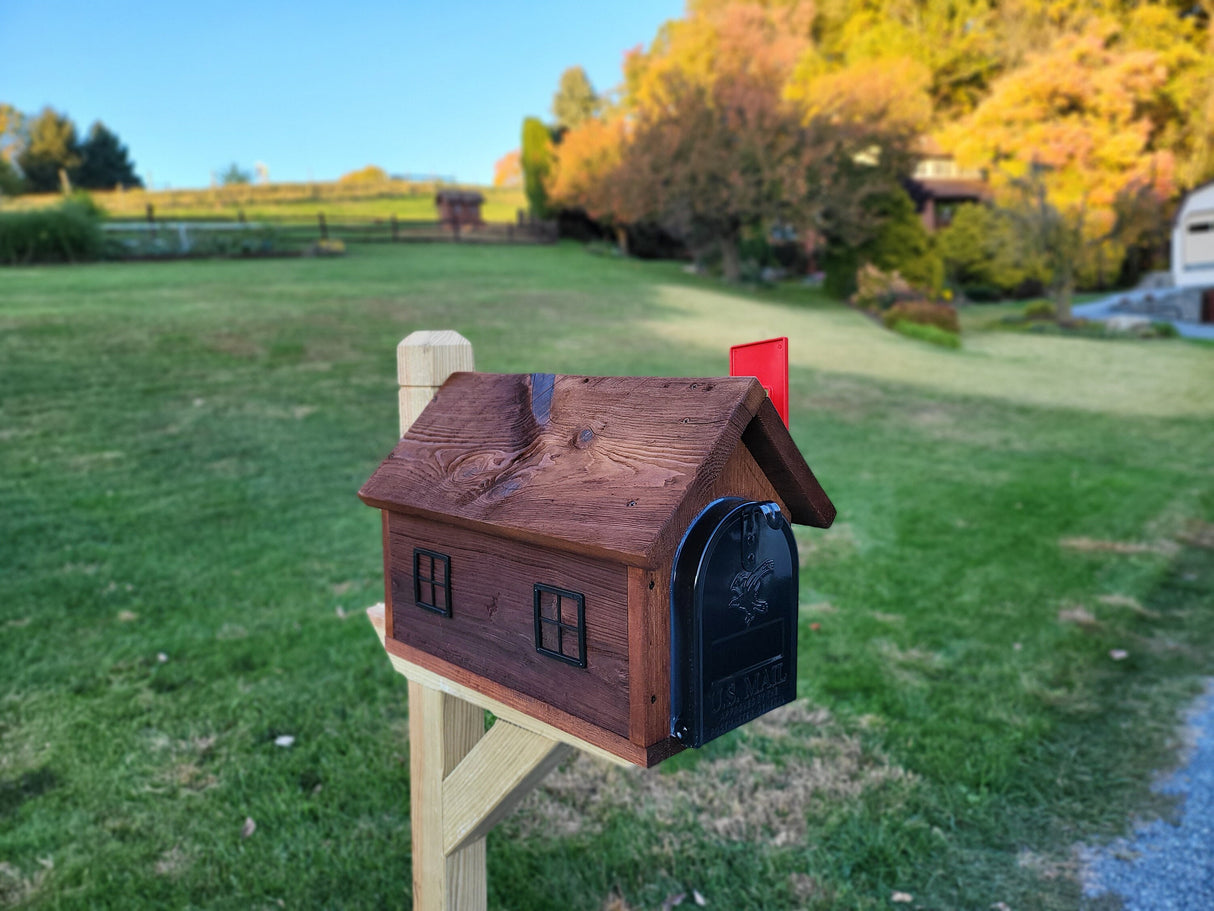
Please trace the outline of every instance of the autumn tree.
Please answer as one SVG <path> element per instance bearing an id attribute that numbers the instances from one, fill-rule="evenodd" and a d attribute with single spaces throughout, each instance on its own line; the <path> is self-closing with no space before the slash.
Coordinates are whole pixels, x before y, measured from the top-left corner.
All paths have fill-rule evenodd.
<path id="1" fill-rule="evenodd" d="M 1035 213 L 1044 233 L 1055 232 L 1051 211 L 1082 235 L 1077 251 L 1070 283 L 1102 271 L 1112 275 L 1121 249 L 1137 244 L 1146 259 L 1154 243 L 1129 239 L 1128 198 L 1137 205 L 1138 224 L 1179 191 L 1214 177 L 1214 0 L 1145 0 L 864 0 L 689 0 L 685 16 L 664 24 L 649 46 L 627 54 L 617 109 L 566 127 L 548 183 L 555 199 L 596 212 L 618 226 L 645 211 L 691 236 L 704 234 L 708 214 L 689 202 L 691 186 L 707 187 L 703 198 L 757 212 L 742 196 L 718 191 L 715 181 L 735 189 L 758 175 L 779 172 L 768 153 L 744 152 L 751 138 L 727 135 L 713 123 L 758 124 L 784 104 L 800 112 L 797 153 L 809 170 L 807 198 L 786 201 L 780 218 L 800 218 L 858 256 L 894 221 L 911 231 L 902 198 L 891 189 L 915 164 L 907 153 L 926 134 L 964 166 L 986 169 L 1001 206 Z M 1026 196 L 1019 185 L 1031 175 L 1042 184 L 1044 197 Z M 745 231 L 759 228 L 754 216 L 734 214 Z M 738 102 L 746 94 L 766 100 Z M 784 142 L 777 130 L 772 148 Z"/>
<path id="2" fill-rule="evenodd" d="M 1191 15 L 1188 3 L 1170 6 L 1154 3 L 1145 3 L 1131 7 L 1117 38 L 1129 47 L 1152 52 L 1166 73 L 1166 80 L 1150 100 L 1145 111 L 1152 124 L 1152 142 L 1155 148 L 1168 150 L 1175 158 L 1175 181 L 1181 188 L 1193 188 L 1214 177 L 1214 17 L 1209 8 L 1204 16 Z"/>
<path id="3" fill-rule="evenodd" d="M 583 68 L 579 66 L 574 66 L 565 70 L 561 76 L 559 86 L 552 103 L 552 111 L 557 128 L 561 130 L 573 130 L 598 114 L 601 102 Z"/>
<path id="4" fill-rule="evenodd" d="M 900 146 L 909 148 L 915 139 L 929 129 L 932 119 L 932 104 L 929 93 L 931 73 L 922 63 L 905 56 L 864 59 L 840 69 L 820 69 L 814 55 L 806 55 L 785 90 L 786 96 L 798 102 L 807 119 L 821 119 L 842 129 L 855 128 L 865 124 L 878 125 L 884 135 L 898 138 Z"/>
<path id="5" fill-rule="evenodd" d="M 902 111 L 906 95 L 890 90 L 880 112 L 847 104 L 812 110 L 805 95 L 789 91 L 790 80 L 813 43 L 813 7 L 797 0 L 766 4 L 703 0 L 690 4 L 688 17 L 665 25 L 649 49 L 632 52 L 626 60 L 621 112 L 611 120 L 594 119 L 567 133 L 558 149 L 552 197 L 617 226 L 651 219 L 699 253 L 719 251 L 727 279 L 740 275 L 739 245 L 744 235 L 776 226 L 813 227 L 857 243 L 870 235 L 874 216 L 865 203 L 872 193 L 891 191 L 893 151 L 906 145 L 899 133 L 910 135 L 924 118 L 916 113 L 915 127 L 894 126 L 893 111 Z M 906 72 L 883 73 L 886 83 L 905 82 Z"/>
<path id="6" fill-rule="evenodd" d="M 1023 178 L 1031 168 L 1042 175 L 1053 203 L 1063 211 L 1082 204 L 1095 213 L 1108 213 L 1119 190 L 1130 183 L 1149 181 L 1165 196 L 1170 191 L 1175 157 L 1157 146 L 1157 127 L 1150 115 L 1151 105 L 1167 76 L 1156 51 L 1124 49 L 1118 45 L 1116 25 L 1101 21 L 1080 34 L 1063 36 L 1053 47 L 1031 59 L 1021 70 L 1001 81 L 974 114 L 952 132 L 952 147 L 963 162 L 993 168 L 996 182 Z"/>
<path id="7" fill-rule="evenodd" d="M 764 3 L 733 0 L 699 0 L 690 4 L 688 17 L 665 23 L 648 49 L 631 51 L 625 58 L 623 104 L 628 113 L 670 103 L 670 93 L 690 84 L 711 91 L 717 83 L 739 79 L 779 95 L 802 57 L 813 46 L 814 6 L 804 0 Z"/>
<path id="8" fill-rule="evenodd" d="M 666 102 L 643 110 L 613 179 L 620 195 L 620 208 L 653 219 L 699 254 L 714 248 L 720 253 L 725 279 L 736 282 L 740 275 L 739 245 L 745 230 L 781 219 L 803 221 L 795 206 L 808 195 L 808 170 L 801 161 L 801 123 L 793 110 L 760 87 L 737 80 L 718 83 L 711 88 L 671 78 L 663 93 Z"/>
<path id="9" fill-rule="evenodd" d="M 1161 125 L 1154 112 L 1168 81 L 1168 69 L 1159 51 L 1126 45 L 1113 19 L 1094 20 L 1080 33 L 1060 36 L 1050 48 L 1030 57 L 1022 67 L 1000 80 L 974 114 L 946 134 L 960 161 L 989 169 L 999 202 L 1010 211 L 1020 212 L 1025 230 L 1040 231 L 1060 314 L 1069 311 L 1069 299 L 1086 249 L 1100 253 L 1115 236 L 1117 199 L 1130 188 L 1149 189 L 1160 205 L 1174 192 L 1175 154 L 1161 142 Z"/>
<path id="10" fill-rule="evenodd" d="M 1089 226 L 1090 212 L 1084 203 L 1063 211 L 1051 200 L 1049 189 L 1040 169 L 1033 169 L 1011 182 L 1012 196 L 1005 201 L 1002 212 L 1017 224 L 1021 238 L 1044 266 L 1047 277 L 1049 293 L 1060 321 L 1069 321 L 1072 317 L 1071 305 L 1079 267 L 1087 247 L 1102 239 L 1094 236 Z"/>
<path id="11" fill-rule="evenodd" d="M 628 129 L 623 117 L 608 120 L 593 118 L 566 133 L 560 145 L 556 148 L 550 191 L 551 200 L 557 205 L 572 209 L 583 209 L 591 219 L 618 227 L 640 218 L 642 211 L 628 208 L 628 201 L 623 194 L 624 178 L 620 171 L 627 142 Z"/>
<path id="12" fill-rule="evenodd" d="M 127 147 L 102 122 L 98 121 L 91 126 L 87 139 L 80 147 L 80 163 L 76 179 L 77 185 L 87 189 L 108 189 L 116 187 L 142 187 L 143 183 L 135 173 Z"/>
<path id="13" fill-rule="evenodd" d="M 70 179 L 74 178 L 81 161 L 80 145 L 74 123 L 66 116 L 47 106 L 29 122 L 25 145 L 16 156 L 16 160 L 31 192 L 55 192 L 61 188 L 61 172 Z"/>
<path id="14" fill-rule="evenodd" d="M 740 273 L 739 243 L 744 232 L 779 221 L 802 221 L 810 176 L 805 160 L 804 130 L 798 110 L 782 98 L 783 85 L 811 39 L 812 11 L 807 3 L 762 4 L 708 1 L 690 4 L 688 18 L 667 23 L 649 48 L 632 52 L 626 59 L 623 95 L 624 125 L 585 134 L 578 152 L 607 178 L 589 182 L 599 189 L 582 195 L 591 211 L 610 210 L 617 222 L 651 219 L 698 252 L 719 249 L 726 278 L 736 279 Z M 567 180 L 570 155 L 562 162 L 562 180 Z M 612 170 L 609 165 L 616 154 L 621 162 Z"/>
<path id="15" fill-rule="evenodd" d="M 379 184 L 387 182 L 390 178 L 386 170 L 379 166 L 373 164 L 369 164 L 361 168 L 345 173 L 337 181 L 344 184 Z"/>
<path id="16" fill-rule="evenodd" d="M 992 80 L 1004 69 L 1000 25 L 988 0 L 874 0 L 861 4 L 845 0 L 823 0 L 815 17 L 816 46 L 801 62 L 801 81 L 831 74 L 841 74 L 835 85 L 845 86 L 850 80 L 847 70 L 866 78 L 865 69 L 886 60 L 913 60 L 926 76 L 913 75 L 914 89 L 922 89 L 931 118 L 946 119 L 969 113 L 984 97 Z"/>
<path id="17" fill-rule="evenodd" d="M 494 167 L 493 186 L 498 187 L 519 187 L 522 183 L 522 171 L 520 149 L 514 149 L 497 160 Z"/>

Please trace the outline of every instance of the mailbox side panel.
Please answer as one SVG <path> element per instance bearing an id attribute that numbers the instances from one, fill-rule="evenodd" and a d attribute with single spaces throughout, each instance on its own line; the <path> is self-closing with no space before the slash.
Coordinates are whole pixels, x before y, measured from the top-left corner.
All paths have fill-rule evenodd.
<path id="1" fill-rule="evenodd" d="M 669 739 L 670 693 L 669 652 L 670 648 L 669 573 L 630 567 L 628 573 L 630 616 L 630 649 L 631 741 L 640 746 L 648 747 Z M 671 748 L 677 748 L 677 744 L 671 739 Z"/>
<path id="2" fill-rule="evenodd" d="M 388 521 L 386 565 L 391 598 L 391 638 L 626 738 L 630 735 L 627 598 L 628 580 L 626 567 L 606 561 L 567 554 L 392 512 Z M 536 648 L 535 585 L 583 596 L 585 668 L 541 653 Z M 448 559 L 450 617 L 415 605 L 414 555 L 417 550 L 440 554 Z M 422 578 L 433 575 L 431 558 L 423 555 Z M 573 620 L 577 613 L 571 609 L 565 620 Z"/>
<path id="3" fill-rule="evenodd" d="M 787 504 L 783 501 L 750 452 L 744 445 L 739 445 L 734 451 L 717 481 L 713 486 L 711 494 L 699 508 L 716 498 L 734 496 L 759 502 L 772 501 L 778 504 L 787 519 L 791 520 L 791 512 Z"/>
<path id="4" fill-rule="evenodd" d="M 382 540 L 382 550 L 384 562 L 384 581 L 385 627 L 386 637 L 390 639 L 393 635 L 392 604 L 390 561 L 389 526 L 390 514 L 387 510 L 381 510 Z"/>

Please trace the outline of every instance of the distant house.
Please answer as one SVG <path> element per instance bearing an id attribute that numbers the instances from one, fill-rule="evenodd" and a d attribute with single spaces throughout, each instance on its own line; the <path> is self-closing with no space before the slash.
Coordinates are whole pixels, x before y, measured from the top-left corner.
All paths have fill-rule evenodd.
<path id="1" fill-rule="evenodd" d="M 481 207 L 485 199 L 481 193 L 473 191 L 451 190 L 439 190 L 435 198 L 440 220 L 445 227 L 456 228 L 482 226 L 484 222 L 481 213 Z"/>
<path id="2" fill-rule="evenodd" d="M 925 227 L 931 233 L 949 225 L 957 208 L 965 203 L 989 202 L 993 196 L 981 170 L 961 167 L 951 156 L 930 140 L 924 140 L 920 145 L 920 157 L 912 176 L 904 181 L 904 186 L 913 201 Z"/>

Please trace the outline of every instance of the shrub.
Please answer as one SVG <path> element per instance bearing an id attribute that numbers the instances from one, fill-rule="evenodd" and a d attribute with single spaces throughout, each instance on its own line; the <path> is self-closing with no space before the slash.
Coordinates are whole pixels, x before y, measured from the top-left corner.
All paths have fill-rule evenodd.
<path id="1" fill-rule="evenodd" d="M 896 328 L 898 323 L 905 322 L 923 326 L 930 326 L 955 335 L 961 332 L 956 310 L 952 306 L 924 301 L 904 301 L 895 304 L 883 314 L 882 319 L 885 325 L 890 328 Z"/>
<path id="2" fill-rule="evenodd" d="M 867 309 L 872 308 L 886 309 L 901 300 L 916 298 L 917 296 L 910 286 L 897 270 L 885 272 L 870 263 L 863 266 L 856 272 L 856 291 L 851 300 L 854 305 Z"/>
<path id="3" fill-rule="evenodd" d="M 803 245 L 795 241 L 780 241 L 772 244 L 771 250 L 775 265 L 784 269 L 789 273 L 795 275 L 803 275 L 809 272 L 809 257 Z"/>
<path id="4" fill-rule="evenodd" d="M 961 340 L 958 334 L 938 328 L 937 326 L 920 324 L 903 319 L 895 322 L 892 326 L 892 330 L 908 337 L 953 349 L 959 349 L 961 345 Z"/>
<path id="5" fill-rule="evenodd" d="M 104 208 L 96 202 L 92 195 L 83 190 L 76 190 L 61 204 L 62 208 L 73 209 L 98 220 L 104 219 L 107 214 Z"/>
<path id="6" fill-rule="evenodd" d="M 1151 323 L 1151 327 L 1156 337 L 1165 338 L 1176 338 L 1180 336 L 1179 331 L 1173 323 L 1161 321 L 1156 321 Z"/>
<path id="7" fill-rule="evenodd" d="M 943 284 L 944 266 L 910 198 L 904 190 L 899 189 L 889 194 L 878 208 L 884 220 L 868 251 L 868 259 L 882 269 L 899 272 L 910 285 L 930 295 L 938 294 Z"/>
<path id="8" fill-rule="evenodd" d="M 389 181 L 389 176 L 385 170 L 378 166 L 369 164 L 364 167 L 347 173 L 341 176 L 338 181 L 341 184 L 372 184 L 383 183 Z"/>
<path id="9" fill-rule="evenodd" d="M 1014 292 L 1027 282 L 1040 283 L 1045 275 L 1043 266 L 1030 248 L 1022 230 L 1007 213 L 980 204 L 965 204 L 957 209 L 950 224 L 936 235 L 937 249 L 950 280 L 964 286 L 972 300 L 990 299 L 988 289 L 998 289 L 1002 294 L 1016 296 Z"/>
<path id="10" fill-rule="evenodd" d="M 1024 317 L 1029 320 L 1054 320 L 1058 316 L 1054 304 L 1047 300 L 1037 300 L 1029 303 L 1025 306 L 1024 313 Z"/>
<path id="11" fill-rule="evenodd" d="M 837 244 L 828 244 L 823 256 L 824 276 L 823 287 L 827 294 L 838 299 L 844 299 L 857 291 L 857 274 L 862 262 L 860 253 L 856 249 Z"/>
<path id="12" fill-rule="evenodd" d="M 977 285 L 963 285 L 960 291 L 968 301 L 975 303 L 991 303 L 1001 301 L 1005 296 L 1005 291 L 996 286 L 979 284 Z"/>
<path id="13" fill-rule="evenodd" d="M 304 252 L 304 256 L 340 256 L 346 254 L 346 245 L 341 239 L 318 239 L 307 248 Z"/>
<path id="14" fill-rule="evenodd" d="M 738 247 L 742 261 L 751 260 L 761 269 L 779 268 L 790 274 L 803 275 L 808 271 L 809 259 L 804 247 L 796 241 L 782 238 L 772 239 L 766 236 L 758 235 L 744 238 Z"/>
<path id="15" fill-rule="evenodd" d="M 98 259 L 105 247 L 98 217 L 77 201 L 69 201 L 54 208 L 0 214 L 0 263 L 11 265 L 53 262 L 71 262 Z"/>
<path id="16" fill-rule="evenodd" d="M 943 285 L 944 266 L 909 197 L 904 190 L 898 189 L 872 198 L 864 204 L 865 216 L 877 227 L 870 239 L 859 245 L 843 244 L 836 238 L 829 238 L 824 258 L 825 278 L 824 288 L 833 296 L 845 298 L 857 289 L 857 269 L 870 262 L 884 272 L 898 272 L 908 284 L 928 295 L 936 295 Z"/>

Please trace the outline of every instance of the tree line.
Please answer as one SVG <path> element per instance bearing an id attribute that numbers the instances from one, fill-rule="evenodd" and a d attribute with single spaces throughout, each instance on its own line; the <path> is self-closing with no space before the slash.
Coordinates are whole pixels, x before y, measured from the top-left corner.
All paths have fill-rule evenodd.
<path id="1" fill-rule="evenodd" d="M 10 104 L 0 103 L 0 194 L 46 193 L 72 189 L 104 189 L 142 187 L 143 183 L 136 173 L 127 148 L 115 133 L 98 120 L 93 123 L 84 139 L 80 139 L 76 126 L 68 116 L 48 106 L 34 115 L 25 115 Z"/>
<path id="2" fill-rule="evenodd" d="M 1017 214 L 1019 229 L 1050 236 L 1035 250 L 1051 280 L 1071 286 L 1094 269 L 1112 270 L 1162 228 L 1160 216 L 1182 193 L 1214 177 L 1214 0 L 868 0 L 691 0 L 683 18 L 665 23 L 649 46 L 627 53 L 620 88 L 600 96 L 577 66 L 562 75 L 549 124 L 530 117 L 524 124 L 520 163 L 532 209 L 577 208 L 625 239 L 642 224 L 656 224 L 682 241 L 695 255 L 718 255 L 727 278 L 737 278 L 744 239 L 782 225 L 821 237 L 829 260 L 845 271 L 874 256 L 893 223 L 913 255 L 901 254 L 903 268 L 929 284 L 942 275 L 933 241 L 915 233 L 903 188 L 917 158 L 929 146 L 984 174 L 999 208 Z M 1068 263 L 1054 263 L 1060 249 L 1068 251 Z"/>

